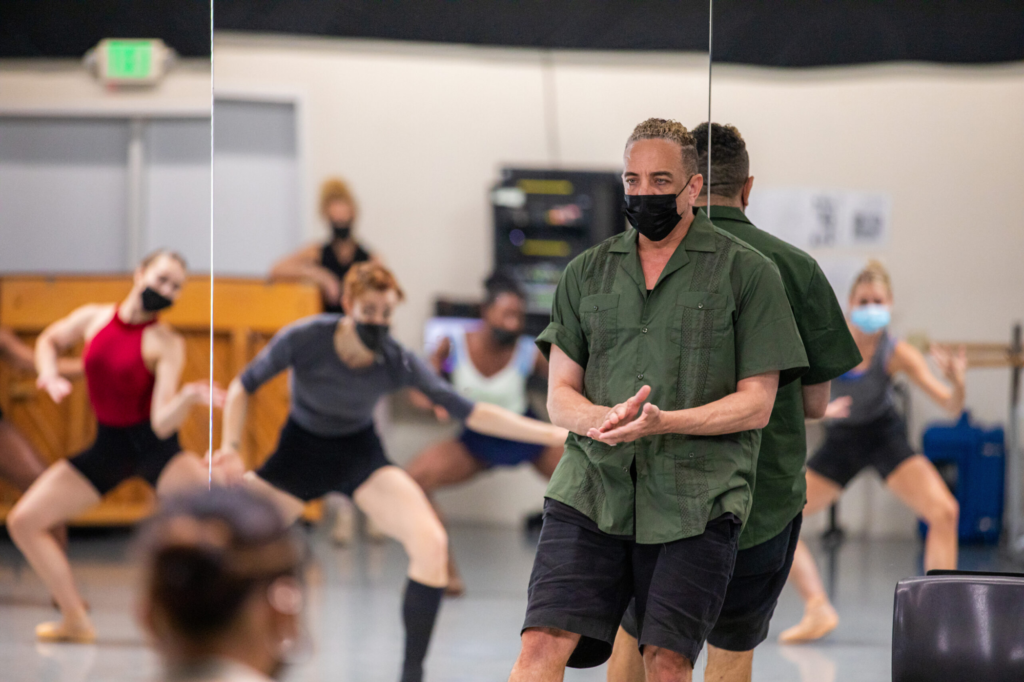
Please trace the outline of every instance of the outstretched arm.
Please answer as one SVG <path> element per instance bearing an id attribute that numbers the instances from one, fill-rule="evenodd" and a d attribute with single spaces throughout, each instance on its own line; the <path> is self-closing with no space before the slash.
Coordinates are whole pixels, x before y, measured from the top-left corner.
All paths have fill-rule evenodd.
<path id="1" fill-rule="evenodd" d="M 900 341 L 894 350 L 889 366 L 889 373 L 893 375 L 899 372 L 904 372 L 912 382 L 920 388 L 942 408 L 952 415 L 957 416 L 962 412 L 965 400 L 966 350 L 962 346 L 955 355 L 945 347 L 933 344 L 931 351 L 933 357 L 951 387 L 944 384 L 932 374 L 922 353 L 906 342 Z"/>
<path id="2" fill-rule="evenodd" d="M 403 366 L 407 373 L 403 382 L 422 391 L 431 402 L 442 407 L 451 415 L 464 421 L 470 429 L 501 438 L 545 445 L 561 445 L 568 435 L 565 429 L 516 414 L 508 410 L 486 403 L 473 403 L 455 391 L 453 387 L 431 370 L 426 363 L 408 351 L 404 351 Z"/>
<path id="3" fill-rule="evenodd" d="M 558 426 L 516 414 L 506 409 L 487 403 L 476 403 L 465 422 L 467 427 L 478 432 L 505 439 L 548 446 L 563 445 L 568 435 L 568 431 Z"/>

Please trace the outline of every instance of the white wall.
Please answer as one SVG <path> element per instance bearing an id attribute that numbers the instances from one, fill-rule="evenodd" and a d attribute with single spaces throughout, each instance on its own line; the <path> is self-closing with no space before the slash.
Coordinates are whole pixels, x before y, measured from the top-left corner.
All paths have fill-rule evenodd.
<path id="1" fill-rule="evenodd" d="M 440 293 L 474 294 L 491 265 L 490 215 L 486 192 L 504 163 L 614 169 L 620 166 L 622 144 L 634 124 L 649 116 L 673 117 L 692 125 L 706 118 L 706 58 L 695 54 L 542 53 L 530 50 L 396 44 L 356 40 L 289 39 L 219 34 L 215 46 L 215 85 L 237 91 L 288 92 L 303 103 L 305 233 L 312 239 L 324 235 L 314 210 L 318 180 L 336 172 L 350 179 L 362 205 L 361 235 L 395 268 L 411 297 L 395 328 L 400 339 L 416 347 L 433 298 Z M 925 331 L 935 339 L 1007 340 L 1011 323 L 1024 317 L 1024 234 L 1018 217 L 1024 212 L 1024 125 L 1024 65 L 1000 67 L 874 66 L 843 69 L 781 70 L 716 65 L 713 119 L 737 125 L 746 138 L 758 187 L 801 186 L 880 190 L 893 196 L 893 226 L 891 244 L 878 254 L 892 267 L 897 298 L 896 332 Z M 453 518 L 514 522 L 522 511 L 536 507 L 543 488 L 530 471 L 501 472 L 441 500 Z M 859 481 L 842 505 L 844 523 L 852 530 L 878 535 L 912 533 L 913 521 L 874 481 Z M 969 405 L 980 419 L 1005 420 L 1008 372 L 982 369 L 968 376 Z M 429 434 L 395 436 L 395 457 L 404 461 Z M 912 432 L 937 415 L 915 391 Z M 560 158 L 548 153 L 547 133 L 557 135 Z M 554 110 L 557 126 L 545 128 L 545 114 Z M 545 101 L 545 84 L 555 96 Z"/>
<path id="2" fill-rule="evenodd" d="M 210 209 L 210 127 L 211 77 L 209 60 L 182 60 L 157 87 L 109 89 L 98 83 L 77 60 L 0 60 L 0 237 L 0 271 L 105 272 L 124 270 L 129 260 L 128 171 L 129 119 L 142 121 L 143 154 L 141 252 L 164 246 L 182 251 L 196 270 L 208 269 Z"/>

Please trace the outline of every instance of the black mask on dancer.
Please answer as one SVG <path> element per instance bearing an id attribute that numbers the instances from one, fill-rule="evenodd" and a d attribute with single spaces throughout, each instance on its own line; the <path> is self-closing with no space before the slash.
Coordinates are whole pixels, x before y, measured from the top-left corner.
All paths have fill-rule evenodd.
<path id="1" fill-rule="evenodd" d="M 520 331 L 510 331 L 503 328 L 493 327 L 491 329 L 492 337 L 499 346 L 505 347 L 510 346 L 515 344 L 520 336 Z"/>
<path id="2" fill-rule="evenodd" d="M 676 207 L 676 199 L 689 185 L 689 179 L 683 189 L 676 195 L 666 194 L 644 195 L 625 195 L 625 214 L 630 224 L 642 235 L 653 241 L 660 241 L 664 239 L 670 234 L 681 219 Z"/>
<path id="3" fill-rule="evenodd" d="M 381 350 L 389 332 L 389 326 L 385 325 L 361 323 L 357 322 L 355 326 L 356 332 L 364 346 L 375 353 Z"/>
<path id="4" fill-rule="evenodd" d="M 146 287 L 141 294 L 141 300 L 143 309 L 147 312 L 156 312 L 167 308 L 172 305 L 173 301 L 150 287 Z"/>
<path id="5" fill-rule="evenodd" d="M 347 240 L 351 237 L 352 227 L 351 221 L 345 222 L 333 222 L 331 223 L 333 238 L 335 240 L 343 241 Z"/>

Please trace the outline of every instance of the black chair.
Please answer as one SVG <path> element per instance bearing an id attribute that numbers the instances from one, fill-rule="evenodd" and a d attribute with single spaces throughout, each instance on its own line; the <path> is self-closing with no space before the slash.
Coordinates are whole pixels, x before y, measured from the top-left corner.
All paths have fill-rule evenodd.
<path id="1" fill-rule="evenodd" d="M 1019 682 L 1024 680 L 1024 575 L 949 571 L 934 571 L 923 577 L 908 578 L 899 582 L 895 592 L 893 631 L 892 682 Z"/>

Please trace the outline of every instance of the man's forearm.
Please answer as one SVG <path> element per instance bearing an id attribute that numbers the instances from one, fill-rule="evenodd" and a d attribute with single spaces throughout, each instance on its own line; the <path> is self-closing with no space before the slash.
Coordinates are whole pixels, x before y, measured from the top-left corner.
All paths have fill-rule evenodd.
<path id="1" fill-rule="evenodd" d="M 737 392 L 718 400 L 696 408 L 662 412 L 666 427 L 663 432 L 705 436 L 712 436 L 736 433 L 748 430 L 764 428 L 769 419 L 774 401 L 774 395 L 769 399 L 754 392 Z"/>
<path id="2" fill-rule="evenodd" d="M 609 411 L 608 407 L 595 405 L 573 388 L 565 386 L 556 387 L 552 386 L 549 390 L 548 409 L 551 422 L 579 435 L 586 435 L 590 429 L 600 427 Z"/>

